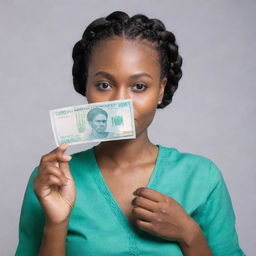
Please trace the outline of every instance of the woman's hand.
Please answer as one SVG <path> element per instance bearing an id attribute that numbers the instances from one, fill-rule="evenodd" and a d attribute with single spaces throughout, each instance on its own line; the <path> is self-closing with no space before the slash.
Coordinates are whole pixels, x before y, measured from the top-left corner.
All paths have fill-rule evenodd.
<path id="1" fill-rule="evenodd" d="M 136 223 L 138 227 L 143 230 L 166 240 L 175 241 L 182 243 L 189 243 L 198 232 L 198 227 L 195 221 L 186 213 L 182 207 L 177 201 L 170 197 L 152 189 L 145 187 L 139 187 L 133 194 L 137 196 L 132 201 L 133 207 L 132 214 L 137 218 Z"/>
<path id="2" fill-rule="evenodd" d="M 62 144 L 46 155 L 42 156 L 39 167 L 38 172 L 34 180 L 34 190 L 37 197 L 44 210 L 46 217 L 46 226 L 58 225 L 68 221 L 69 216 L 72 209 L 74 205 L 76 197 L 76 190 L 74 181 L 70 171 L 68 160 L 69 162 L 72 156 L 64 155 L 64 153 L 67 148 L 67 144 Z"/>

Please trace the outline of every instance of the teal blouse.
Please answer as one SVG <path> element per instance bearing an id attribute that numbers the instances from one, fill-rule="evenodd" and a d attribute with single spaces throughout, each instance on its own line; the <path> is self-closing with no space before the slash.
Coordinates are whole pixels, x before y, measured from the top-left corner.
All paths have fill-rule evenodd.
<path id="1" fill-rule="evenodd" d="M 136 256 L 140 255 L 177 256 L 183 255 L 178 243 L 165 240 L 134 227 L 123 212 L 107 185 L 97 163 L 94 152 L 94 147 L 84 151 L 73 154 L 70 163 L 70 169 L 75 182 L 77 193 L 76 201 L 70 216 L 70 220 L 66 240 L 66 256 L 125 255 Z M 205 236 L 214 256 L 245 256 L 239 245 L 235 224 L 235 216 L 230 196 L 221 172 L 213 161 L 203 156 L 187 153 L 183 153 L 174 148 L 158 145 L 159 149 L 155 166 L 147 187 L 169 196 L 176 200 L 184 209 L 199 225 Z M 38 170 L 38 166 L 36 166 L 30 176 L 23 199 L 19 223 L 19 240 L 15 256 L 33 256 L 38 255 L 42 237 L 45 218 L 43 210 L 33 190 L 33 180 Z"/>

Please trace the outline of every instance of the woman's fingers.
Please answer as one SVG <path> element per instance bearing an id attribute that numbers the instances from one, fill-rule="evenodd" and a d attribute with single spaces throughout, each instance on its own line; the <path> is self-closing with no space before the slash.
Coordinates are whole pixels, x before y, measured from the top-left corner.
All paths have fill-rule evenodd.
<path id="1" fill-rule="evenodd" d="M 57 173 L 58 174 L 54 173 L 47 173 L 42 176 L 44 177 L 41 177 L 40 182 L 41 180 L 42 184 L 47 185 L 52 185 L 50 180 L 53 178 L 55 178 L 52 180 L 56 180 L 57 177 L 58 181 L 57 183 L 62 185 L 65 184 L 68 180 L 63 174 Z"/>
<path id="2" fill-rule="evenodd" d="M 57 161 L 69 161 L 71 158 L 71 156 L 65 155 L 64 154 L 67 148 L 67 144 L 61 144 L 60 146 L 54 149 L 54 150 L 43 156 L 42 157 L 40 163 L 43 163 Z"/>
<path id="3" fill-rule="evenodd" d="M 131 202 L 131 204 L 137 207 L 140 207 L 152 212 L 155 212 L 158 207 L 158 203 L 154 201 L 148 199 L 140 196 L 138 196 L 134 198 Z"/>
<path id="4" fill-rule="evenodd" d="M 66 178 L 73 180 L 71 179 L 73 179 L 70 171 L 69 164 L 68 162 L 60 162 L 59 165 L 60 170 L 62 171 Z"/>
<path id="5" fill-rule="evenodd" d="M 35 178 L 35 190 L 38 194 L 42 195 L 41 189 L 47 187 L 45 188 L 49 189 L 49 186 L 52 185 L 62 186 L 66 184 L 67 184 L 68 180 L 64 173 L 58 168 L 49 163 L 45 165 Z"/>
<path id="6" fill-rule="evenodd" d="M 51 185 L 55 185 L 60 186 L 65 185 L 66 182 L 67 181 L 59 176 L 54 175 L 52 174 L 48 174 L 50 175 L 46 175 L 42 181 L 42 184 L 49 186 Z"/>
<path id="7" fill-rule="evenodd" d="M 40 166 L 37 177 L 36 178 L 36 183 L 42 183 L 38 185 L 41 187 L 47 185 L 47 186 L 52 184 L 61 185 L 65 184 L 68 182 L 68 178 L 72 180 L 72 176 L 69 169 L 69 165 L 68 162 L 71 158 L 71 156 L 64 155 L 64 153 L 67 148 L 67 144 L 61 144 L 61 145 L 42 157 L 40 162 Z"/>
<path id="8" fill-rule="evenodd" d="M 40 201 L 51 193 L 52 189 L 53 189 L 52 187 L 54 184 L 57 188 L 58 187 L 66 185 L 66 180 L 65 180 L 59 176 L 57 176 L 53 174 L 46 174 L 48 175 L 44 175 L 41 177 L 36 177 L 34 180 L 34 190 L 37 197 L 39 201 Z"/>
<path id="9" fill-rule="evenodd" d="M 66 183 L 68 179 L 62 174 L 59 172 L 44 172 L 43 174 L 36 177 L 35 179 L 35 183 L 38 184 L 39 184 L 40 187 L 44 186 L 48 186 L 54 184 L 54 181 L 56 181 L 56 185 L 62 184 L 61 185 Z"/>
<path id="10" fill-rule="evenodd" d="M 65 173 L 61 169 L 57 167 L 52 163 L 48 162 L 49 163 L 42 164 L 41 167 L 41 171 L 39 173 L 39 177 L 43 176 L 42 175 L 50 174 L 59 175 L 63 175 L 61 176 L 65 177 Z"/>

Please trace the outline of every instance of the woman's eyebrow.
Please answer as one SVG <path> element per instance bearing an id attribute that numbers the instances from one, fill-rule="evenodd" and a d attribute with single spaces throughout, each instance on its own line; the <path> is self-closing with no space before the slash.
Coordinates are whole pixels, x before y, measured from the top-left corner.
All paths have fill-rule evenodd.
<path id="1" fill-rule="evenodd" d="M 99 71 L 93 76 L 101 75 L 106 77 L 111 80 L 115 80 L 114 76 L 111 74 L 104 71 Z M 138 78 L 144 76 L 146 76 L 152 79 L 153 80 L 152 76 L 151 76 L 147 73 L 144 72 L 142 73 L 135 74 L 130 76 L 130 78 Z"/>

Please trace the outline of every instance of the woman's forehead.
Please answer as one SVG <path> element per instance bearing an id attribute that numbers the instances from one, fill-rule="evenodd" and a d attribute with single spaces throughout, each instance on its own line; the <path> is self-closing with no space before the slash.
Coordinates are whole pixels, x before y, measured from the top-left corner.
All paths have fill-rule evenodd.
<path id="1" fill-rule="evenodd" d="M 156 76 L 159 72 L 159 68 L 160 66 L 158 58 L 158 52 L 154 48 L 151 42 L 144 40 L 141 41 L 137 40 L 128 40 L 124 38 L 120 37 L 113 37 L 99 44 L 94 48 L 92 53 L 88 71 L 95 72 L 106 69 L 122 70 L 128 70 L 133 73 L 138 71 L 138 70 L 146 72 L 147 71 L 152 73 L 156 72 Z"/>

